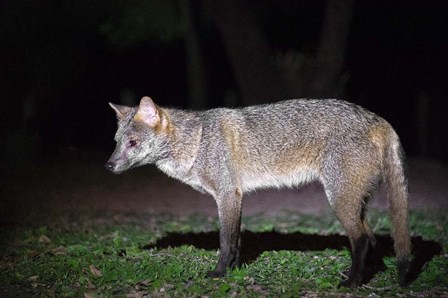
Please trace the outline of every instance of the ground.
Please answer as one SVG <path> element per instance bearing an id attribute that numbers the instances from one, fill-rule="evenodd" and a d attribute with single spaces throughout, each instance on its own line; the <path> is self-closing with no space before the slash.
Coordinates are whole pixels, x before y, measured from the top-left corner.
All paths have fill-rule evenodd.
<path id="1" fill-rule="evenodd" d="M 210 216 L 217 216 L 216 206 L 212 198 L 201 194 L 187 186 L 166 176 L 152 166 L 145 166 L 120 175 L 114 175 L 107 172 L 103 166 L 108 157 L 108 153 L 100 153 L 70 148 L 58 153 L 57 158 L 47 159 L 26 167 L 26 171 L 8 175 L 2 179 L 4 183 L 1 190 L 0 213 L 0 222 L 19 222 L 33 215 L 47 216 L 64 214 L 66 212 L 82 210 L 96 211 L 143 212 L 149 214 L 170 214 L 184 216 L 198 213 Z M 244 195 L 243 216 L 261 214 L 274 215 L 286 211 L 313 214 L 325 214 L 331 212 L 322 187 L 316 182 L 298 189 L 262 190 Z M 411 209 L 429 209 L 448 208 L 448 167 L 438 162 L 425 160 L 409 159 L 408 164 L 408 173 Z M 388 206 L 381 189 L 370 204 L 371 208 L 386 210 Z"/>

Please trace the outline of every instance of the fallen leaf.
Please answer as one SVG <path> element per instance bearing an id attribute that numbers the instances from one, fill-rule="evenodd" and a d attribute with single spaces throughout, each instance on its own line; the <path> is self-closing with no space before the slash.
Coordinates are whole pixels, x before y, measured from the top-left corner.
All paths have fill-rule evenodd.
<path id="1" fill-rule="evenodd" d="M 36 282 L 38 278 L 38 275 L 35 275 L 28 278 L 28 280 L 32 282 Z"/>
<path id="2" fill-rule="evenodd" d="M 90 270 L 92 274 L 96 277 L 98 277 L 102 276 L 102 272 L 97 268 L 93 265 L 91 265 L 93 264 L 89 265 Z"/>
<path id="3" fill-rule="evenodd" d="M 149 293 L 145 291 L 135 291 L 137 292 L 133 292 L 126 294 L 125 295 L 126 298 L 145 298 L 149 297 Z"/>
<path id="4" fill-rule="evenodd" d="M 51 252 L 53 255 L 67 255 L 66 248 L 63 246 L 59 246 L 59 247 L 52 249 Z"/>
<path id="5" fill-rule="evenodd" d="M 42 235 L 38 238 L 38 242 L 41 243 L 51 243 L 50 237 L 49 239 L 46 235 Z"/>
<path id="6" fill-rule="evenodd" d="M 135 285 L 135 289 L 138 291 L 146 289 L 151 283 L 151 280 L 147 279 L 149 280 L 144 280 L 139 282 Z"/>
<path id="7" fill-rule="evenodd" d="M 92 292 L 87 292 L 85 293 L 84 294 L 84 298 L 98 298 L 103 296 L 96 294 L 98 293 Z"/>

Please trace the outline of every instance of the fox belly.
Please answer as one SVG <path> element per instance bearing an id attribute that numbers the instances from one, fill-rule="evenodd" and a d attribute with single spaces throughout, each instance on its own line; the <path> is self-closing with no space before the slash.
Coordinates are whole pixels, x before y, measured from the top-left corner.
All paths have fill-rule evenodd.
<path id="1" fill-rule="evenodd" d="M 300 186 L 309 183 L 318 179 L 319 178 L 319 174 L 317 170 L 312 168 L 300 168 L 293 171 L 287 172 L 286 173 L 278 171 L 273 170 L 252 172 L 250 173 L 244 173 L 241 178 L 241 183 L 243 191 L 246 192 L 262 188 L 280 188 L 287 187 L 291 188 Z"/>

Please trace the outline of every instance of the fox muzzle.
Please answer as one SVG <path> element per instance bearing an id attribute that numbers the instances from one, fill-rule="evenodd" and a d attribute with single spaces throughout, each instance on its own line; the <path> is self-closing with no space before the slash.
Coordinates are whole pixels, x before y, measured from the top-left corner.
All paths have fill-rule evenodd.
<path id="1" fill-rule="evenodd" d="M 112 162 L 111 163 L 110 161 L 106 163 L 105 166 L 105 167 L 108 171 L 113 172 L 115 170 L 116 164 Z"/>

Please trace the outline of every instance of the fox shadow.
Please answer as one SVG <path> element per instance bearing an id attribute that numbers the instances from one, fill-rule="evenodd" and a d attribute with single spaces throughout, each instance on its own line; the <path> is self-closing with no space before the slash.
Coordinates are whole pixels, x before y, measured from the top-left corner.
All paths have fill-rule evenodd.
<path id="1" fill-rule="evenodd" d="M 318 251 L 328 249 L 341 249 L 350 247 L 348 237 L 340 235 L 330 235 L 324 236 L 320 235 L 296 233 L 288 234 L 284 234 L 273 231 L 267 232 L 256 233 L 248 231 L 241 232 L 241 248 L 240 257 L 242 263 L 250 264 L 256 259 L 265 251 L 295 250 L 298 251 Z M 184 245 L 191 245 L 197 248 L 208 250 L 215 250 L 219 248 L 219 232 L 208 232 L 206 233 L 170 233 L 153 244 L 143 245 L 143 249 L 176 247 Z M 393 241 L 390 236 L 382 235 L 375 235 L 377 242 L 375 246 L 370 248 L 367 256 L 363 283 L 367 283 L 379 272 L 387 270 L 383 258 L 387 256 L 394 256 Z M 442 249 L 441 245 L 434 241 L 424 240 L 420 237 L 412 237 L 413 259 L 411 263 L 407 281 L 412 282 L 418 277 L 426 263 L 430 261 L 433 257 L 441 253 Z"/>

